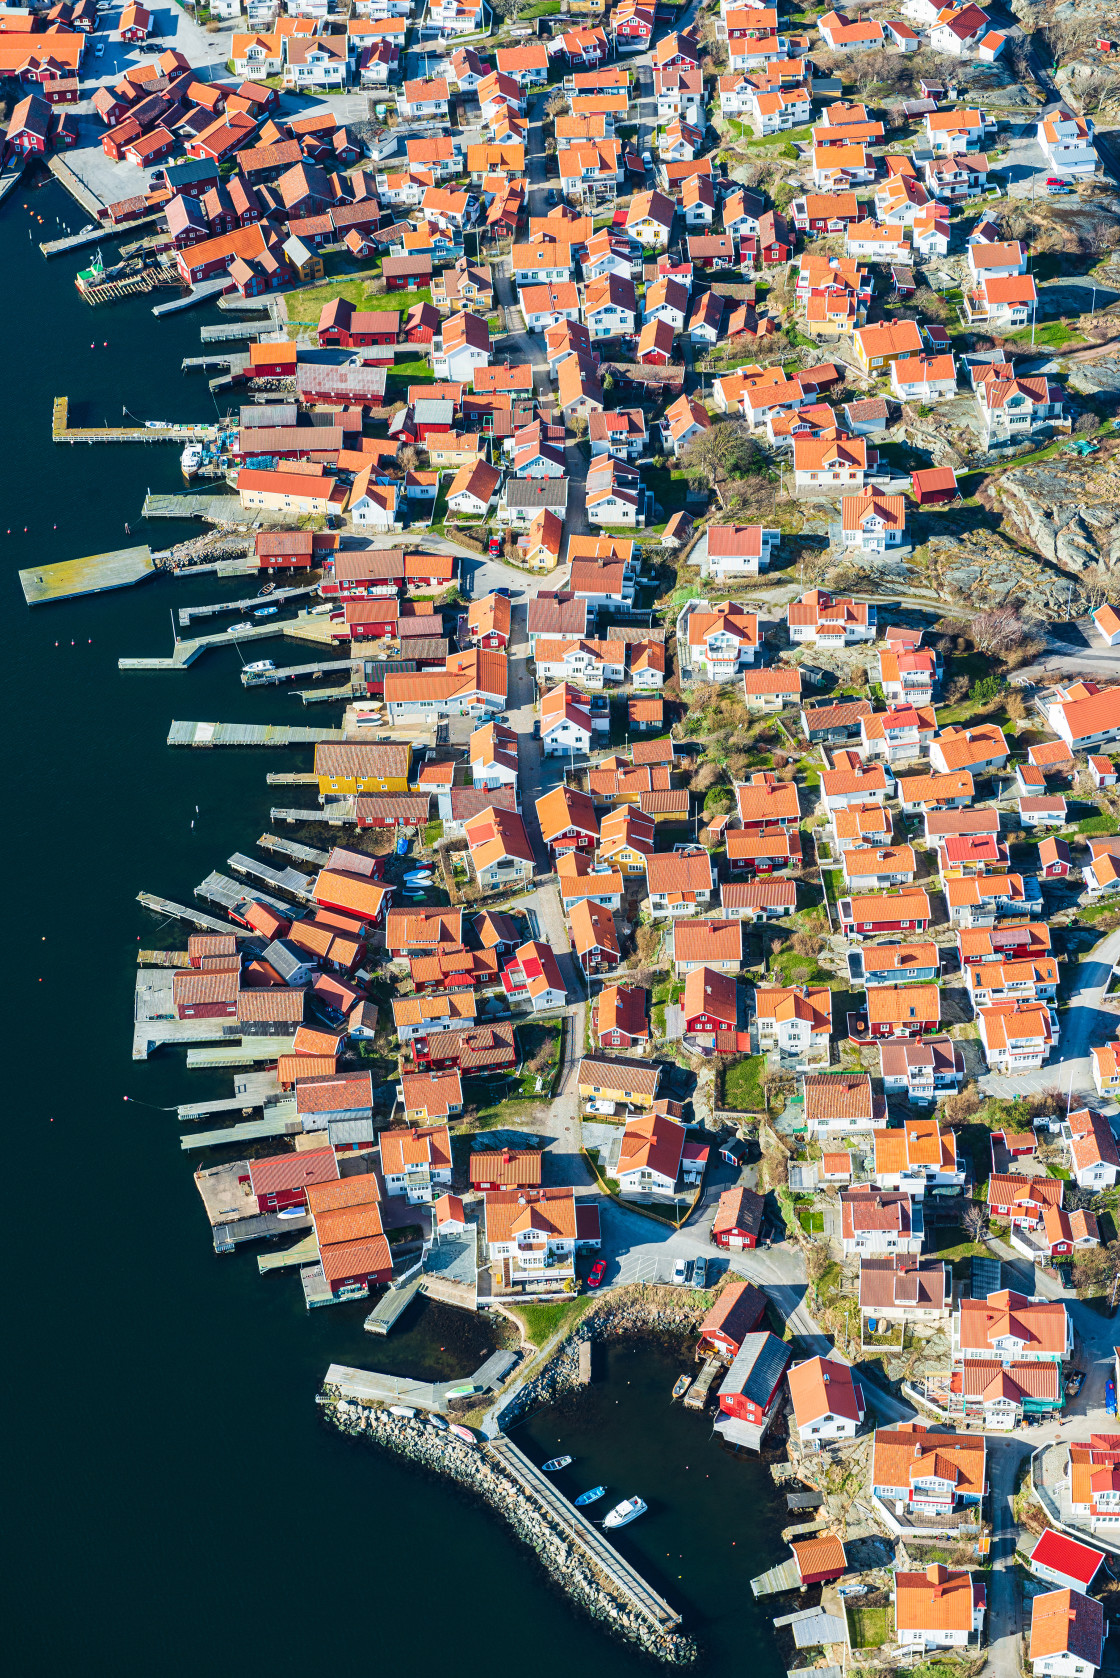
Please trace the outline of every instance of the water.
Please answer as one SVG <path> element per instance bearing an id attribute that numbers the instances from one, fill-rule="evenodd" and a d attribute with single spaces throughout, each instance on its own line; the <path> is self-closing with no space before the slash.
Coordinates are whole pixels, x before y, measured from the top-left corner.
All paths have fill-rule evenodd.
<path id="1" fill-rule="evenodd" d="M 86 219 L 56 184 L 10 197 L 0 210 L 8 415 L 0 464 L 0 558 L 6 589 L 1 624 L 7 832 L 6 969 L 9 974 L 6 1249 L 8 1660 L 17 1675 L 191 1678 L 212 1666 L 279 1675 L 385 1658 L 400 1670 L 423 1655 L 425 1629 L 438 1625 L 464 1678 L 490 1678 L 497 1647 L 531 1643 L 538 1678 L 564 1678 L 588 1664 L 623 1675 L 643 1663 L 572 1612 L 493 1517 L 446 1487 L 321 1427 L 313 1398 L 329 1361 L 372 1364 L 425 1377 L 471 1372 L 491 1347 L 487 1327 L 423 1305 L 384 1342 L 363 1334 L 361 1304 L 306 1313 L 294 1274 L 259 1277 L 252 1253 L 215 1257 L 174 1114 L 159 1109 L 229 1088 L 219 1073 L 186 1075 L 181 1054 L 131 1062 L 130 1031 L 136 948 L 176 941 L 134 902 L 141 888 L 189 903 L 195 884 L 268 827 L 267 771 L 307 767 L 307 753 L 168 750 L 170 719 L 304 721 L 304 708 L 285 691 L 242 691 L 236 649 L 211 652 L 186 674 L 118 673 L 117 656 L 168 650 L 171 607 L 221 598 L 214 580 L 170 581 L 28 612 L 16 569 L 126 545 L 128 536 L 162 547 L 199 529 L 139 521 L 144 490 L 182 487 L 174 448 L 53 446 L 50 439 L 51 398 L 67 393 L 76 421 L 208 418 L 215 410 L 205 381 L 179 372 L 213 306 L 156 321 L 148 298 L 93 312 L 71 283 L 85 256 L 43 262 L 35 243 Z M 765 1470 L 728 1462 L 704 1442 L 706 1426 L 660 1402 L 672 1376 L 664 1370 L 632 1397 L 647 1407 L 651 1431 L 603 1423 L 601 1479 L 635 1453 L 628 1477 L 659 1510 L 627 1540 L 637 1554 L 663 1530 L 686 1538 L 690 1558 L 664 1579 L 672 1600 L 693 1603 L 721 1650 L 739 1666 L 753 1606 L 723 1549 L 740 1521 L 759 1522 Z M 683 1442 L 696 1440 L 696 1466 L 674 1467 Z M 724 1478 L 701 1483 L 694 1468 L 710 1457 Z M 768 1537 L 749 1573 L 779 1559 Z M 253 654 L 285 658 L 292 646 L 277 639 Z"/>

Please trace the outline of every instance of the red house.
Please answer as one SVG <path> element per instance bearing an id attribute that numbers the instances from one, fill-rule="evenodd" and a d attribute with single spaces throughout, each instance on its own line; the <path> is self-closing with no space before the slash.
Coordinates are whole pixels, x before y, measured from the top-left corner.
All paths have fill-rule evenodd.
<path id="1" fill-rule="evenodd" d="M 668 365 L 672 360 L 674 341 L 673 328 L 669 323 L 661 319 L 647 321 L 641 331 L 636 352 L 636 360 L 643 365 Z"/>
<path id="2" fill-rule="evenodd" d="M 513 1189 L 538 1189 L 541 1185 L 542 1153 L 538 1150 L 513 1150 L 479 1149 L 471 1152 L 469 1163 L 470 1188 L 479 1191 L 507 1191 Z"/>
<path id="3" fill-rule="evenodd" d="M 1063 878 L 1070 873 L 1071 859 L 1068 844 L 1062 839 L 1050 836 L 1039 843 L 1039 873 L 1046 878 Z"/>
<path id="4" fill-rule="evenodd" d="M 346 298 L 339 298 L 325 304 L 318 325 L 318 342 L 320 346 L 360 347 L 374 345 L 392 345 L 398 341 L 400 318 L 396 311 L 358 311 Z"/>
<path id="5" fill-rule="evenodd" d="M 515 1066 L 518 1059 L 512 1023 L 507 1020 L 460 1030 L 445 1030 L 430 1033 L 429 1037 L 416 1039 L 412 1045 L 417 1065 L 436 1070 L 454 1066 L 473 1077 Z M 473 1177 L 473 1161 L 478 1156 L 472 1155 L 472 1187 L 502 1187 L 525 1186 L 520 1183 L 502 1182 L 475 1184 Z M 539 1162 L 537 1175 L 533 1182 L 539 1186 Z M 480 1157 L 489 1160 L 492 1156 L 487 1153 Z"/>
<path id="6" fill-rule="evenodd" d="M 791 1543 L 791 1549 L 798 1568 L 802 1587 L 839 1578 L 847 1568 L 846 1556 L 842 1542 L 833 1533 Z"/>
<path id="7" fill-rule="evenodd" d="M 734 975 L 701 965 L 687 973 L 683 998 L 684 1032 L 686 1036 L 700 1035 L 712 1037 L 721 1032 L 736 1032 L 739 1008 L 737 984 Z"/>
<path id="8" fill-rule="evenodd" d="M 722 1291 L 701 1324 L 698 1350 L 719 1352 L 732 1359 L 737 1356 L 747 1335 L 759 1328 L 765 1317 L 767 1303 L 766 1296 L 752 1283 L 744 1281 L 733 1284 Z"/>
<path id="9" fill-rule="evenodd" d="M 45 99 L 31 93 L 18 102 L 13 110 L 7 134 L 7 141 L 11 150 L 26 155 L 46 153 L 50 123 L 50 108 Z"/>
<path id="10" fill-rule="evenodd" d="M 107 131 L 102 138 L 102 148 L 106 155 L 115 161 L 120 161 L 124 146 L 138 138 L 141 133 L 140 125 L 127 116 L 123 121 Z"/>
<path id="11" fill-rule="evenodd" d="M 764 1435 L 780 1404 L 780 1395 L 786 1370 L 792 1359 L 791 1349 L 770 1332 L 762 1331 L 747 1334 L 724 1380 L 719 1393 L 720 1420 L 715 1425 L 729 1443 L 759 1449 Z"/>
<path id="12" fill-rule="evenodd" d="M 341 635 L 347 635 L 354 641 L 375 639 L 396 636 L 399 617 L 398 601 L 394 597 L 382 596 L 373 596 L 366 598 L 345 600 L 343 610 Z M 332 613 L 332 623 L 336 622 Z"/>
<path id="13" fill-rule="evenodd" d="M 259 342 L 251 345 L 249 363 L 246 371 L 248 378 L 289 378 L 294 377 L 297 359 L 297 347 L 295 343 L 278 341 L 274 342 Z"/>
<path id="14" fill-rule="evenodd" d="M 120 37 L 121 41 L 140 42 L 145 41 L 151 29 L 152 19 L 151 15 L 144 7 L 134 4 L 129 4 L 122 13 L 120 23 Z"/>
<path id="15" fill-rule="evenodd" d="M 251 1161 L 247 1180 L 244 1176 L 239 1181 L 248 1181 L 261 1213 L 278 1212 L 292 1207 L 307 1208 L 307 1187 L 337 1180 L 339 1173 L 333 1148 L 327 1147 L 298 1153 L 293 1152 Z"/>
<path id="16" fill-rule="evenodd" d="M 873 895 L 862 895 L 840 900 L 838 907 L 840 920 L 845 932 L 879 932 L 908 930 L 925 931 L 931 919 L 931 911 L 928 896 L 924 890 L 912 888 L 905 890 Z"/>
<path id="17" fill-rule="evenodd" d="M 768 874 L 802 864 L 802 851 L 800 833 L 795 830 L 762 831 L 727 829 L 724 835 L 728 864 L 733 874 L 751 873 Z"/>
<path id="18" fill-rule="evenodd" d="M 432 261 L 429 255 L 403 255 L 392 257 L 387 257 L 383 260 L 382 271 L 387 290 L 416 289 L 425 287 L 430 283 L 432 275 Z"/>
<path id="19" fill-rule="evenodd" d="M 710 1235 L 715 1245 L 730 1250 L 752 1249 L 756 1247 L 764 1219 L 764 1198 L 750 1187 L 736 1186 L 721 1193 Z"/>
<path id="20" fill-rule="evenodd" d="M 178 1019 L 233 1017 L 237 1016 L 240 979 L 237 969 L 216 970 L 188 968 L 176 970 L 173 976 L 173 1002 Z"/>
<path id="21" fill-rule="evenodd" d="M 918 1038 L 937 1032 L 940 1024 L 940 991 L 935 985 L 873 985 L 868 989 L 865 1010 L 869 1036 L 876 1039 L 897 1037 Z"/>
<path id="22" fill-rule="evenodd" d="M 787 262 L 792 253 L 793 247 L 792 237 L 784 217 L 776 211 L 768 211 L 759 217 L 758 228 L 759 244 L 763 261 L 767 265 Z"/>
<path id="23" fill-rule="evenodd" d="M 429 302 L 415 304 L 407 313 L 401 333 L 402 341 L 409 343 L 430 343 L 440 325 L 440 317 L 434 305 Z"/>
<path id="24" fill-rule="evenodd" d="M 80 97 L 79 82 L 76 77 L 58 77 L 41 81 L 42 98 L 52 105 L 77 103 Z"/>
<path id="25" fill-rule="evenodd" d="M 955 501 L 959 495 L 954 469 L 946 467 L 919 470 L 912 473 L 912 494 L 916 504 L 921 506 Z"/>

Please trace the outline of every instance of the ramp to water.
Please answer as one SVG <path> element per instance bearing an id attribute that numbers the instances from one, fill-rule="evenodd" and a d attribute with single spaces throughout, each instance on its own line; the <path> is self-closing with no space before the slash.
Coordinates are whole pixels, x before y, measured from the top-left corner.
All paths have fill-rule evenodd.
<path id="1" fill-rule="evenodd" d="M 399 1287 L 391 1287 L 365 1319 L 364 1326 L 366 1331 L 381 1336 L 387 1335 L 422 1287 L 423 1275 L 418 1275 Z"/>
<path id="2" fill-rule="evenodd" d="M 23 569 L 18 574 L 27 605 L 32 606 L 131 586 L 153 575 L 155 570 L 150 549 L 146 544 L 128 548 L 85 556 L 67 561 Z"/>

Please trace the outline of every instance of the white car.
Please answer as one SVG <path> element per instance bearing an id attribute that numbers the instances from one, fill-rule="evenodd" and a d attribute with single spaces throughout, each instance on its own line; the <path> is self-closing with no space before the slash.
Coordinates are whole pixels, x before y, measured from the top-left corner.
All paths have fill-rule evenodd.
<path id="1" fill-rule="evenodd" d="M 686 1281 L 688 1269 L 688 1261 L 683 1258 L 678 1258 L 674 1266 L 673 1277 L 673 1285 L 683 1285 Z"/>

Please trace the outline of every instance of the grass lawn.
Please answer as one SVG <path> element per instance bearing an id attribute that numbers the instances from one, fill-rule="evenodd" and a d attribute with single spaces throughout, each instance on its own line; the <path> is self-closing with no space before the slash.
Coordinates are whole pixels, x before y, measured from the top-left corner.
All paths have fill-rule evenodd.
<path id="1" fill-rule="evenodd" d="M 371 299 L 368 292 L 368 281 L 377 276 L 371 271 L 336 279 L 287 293 L 286 298 L 289 322 L 316 324 L 325 305 L 338 298 L 345 298 L 357 308 L 366 309 L 378 306 L 377 302 Z"/>
<path id="2" fill-rule="evenodd" d="M 1078 821 L 1075 825 L 1076 831 L 1080 834 L 1088 836 L 1113 835 L 1120 831 L 1120 824 L 1114 816 L 1104 813 Z"/>
<path id="3" fill-rule="evenodd" d="M 760 1080 L 765 1064 L 765 1056 L 758 1055 L 749 1057 L 728 1067 L 724 1076 L 724 1100 L 728 1108 L 738 1111 L 763 1112 L 766 1107 L 765 1097 Z"/>
<path id="4" fill-rule="evenodd" d="M 806 1234 L 813 1235 L 824 1234 L 824 1222 L 823 1213 L 807 1207 L 800 1207 L 797 1214 L 799 1223 Z"/>
<path id="5" fill-rule="evenodd" d="M 1080 343 L 1084 342 L 1080 334 L 1072 330 L 1060 320 L 1035 327 L 1034 345 L 1060 350 L 1070 343 Z M 1007 335 L 1008 341 L 1030 345 L 1031 341 L 1031 328 L 1026 328 L 1020 331 Z"/>
<path id="6" fill-rule="evenodd" d="M 1048 1176 L 1063 1181 L 1071 1181 L 1071 1176 L 1070 1171 L 1065 1168 L 1053 1165 L 1049 1165 L 1046 1167 Z"/>
<path id="7" fill-rule="evenodd" d="M 438 820 L 433 822 L 426 824 L 423 830 L 423 846 L 428 849 L 443 837 L 443 822 Z"/>
<path id="8" fill-rule="evenodd" d="M 688 486 L 687 476 L 679 470 L 646 468 L 645 487 L 652 490 L 656 501 L 661 506 L 663 518 L 667 521 L 678 511 L 684 509 Z"/>
<path id="9" fill-rule="evenodd" d="M 684 986 L 683 982 L 672 978 L 666 978 L 655 986 L 653 992 L 653 998 L 655 1003 L 675 1003 L 683 992 Z"/>
<path id="10" fill-rule="evenodd" d="M 886 1641 L 888 1633 L 887 1609 L 883 1607 L 869 1609 L 847 1604 L 846 1611 L 852 1648 L 878 1648 Z"/>
<path id="11" fill-rule="evenodd" d="M 928 1228 L 926 1234 L 927 1248 L 930 1254 L 953 1266 L 954 1272 L 958 1277 L 968 1276 L 970 1260 L 975 1257 L 991 1257 L 989 1250 L 982 1244 L 968 1240 L 959 1226 L 949 1225 L 938 1225 Z"/>
<path id="12" fill-rule="evenodd" d="M 407 393 L 407 387 L 412 384 L 434 382 L 431 364 L 424 359 L 413 358 L 406 360 L 398 360 L 392 367 L 386 369 L 386 400 L 387 404 L 397 400 L 405 400 Z"/>
<path id="13" fill-rule="evenodd" d="M 586 1310 L 591 1302 L 588 1298 L 569 1301 L 541 1304 L 512 1305 L 507 1308 L 521 1323 L 528 1339 L 540 1348 L 554 1334 L 563 1327 L 571 1327 Z"/>

